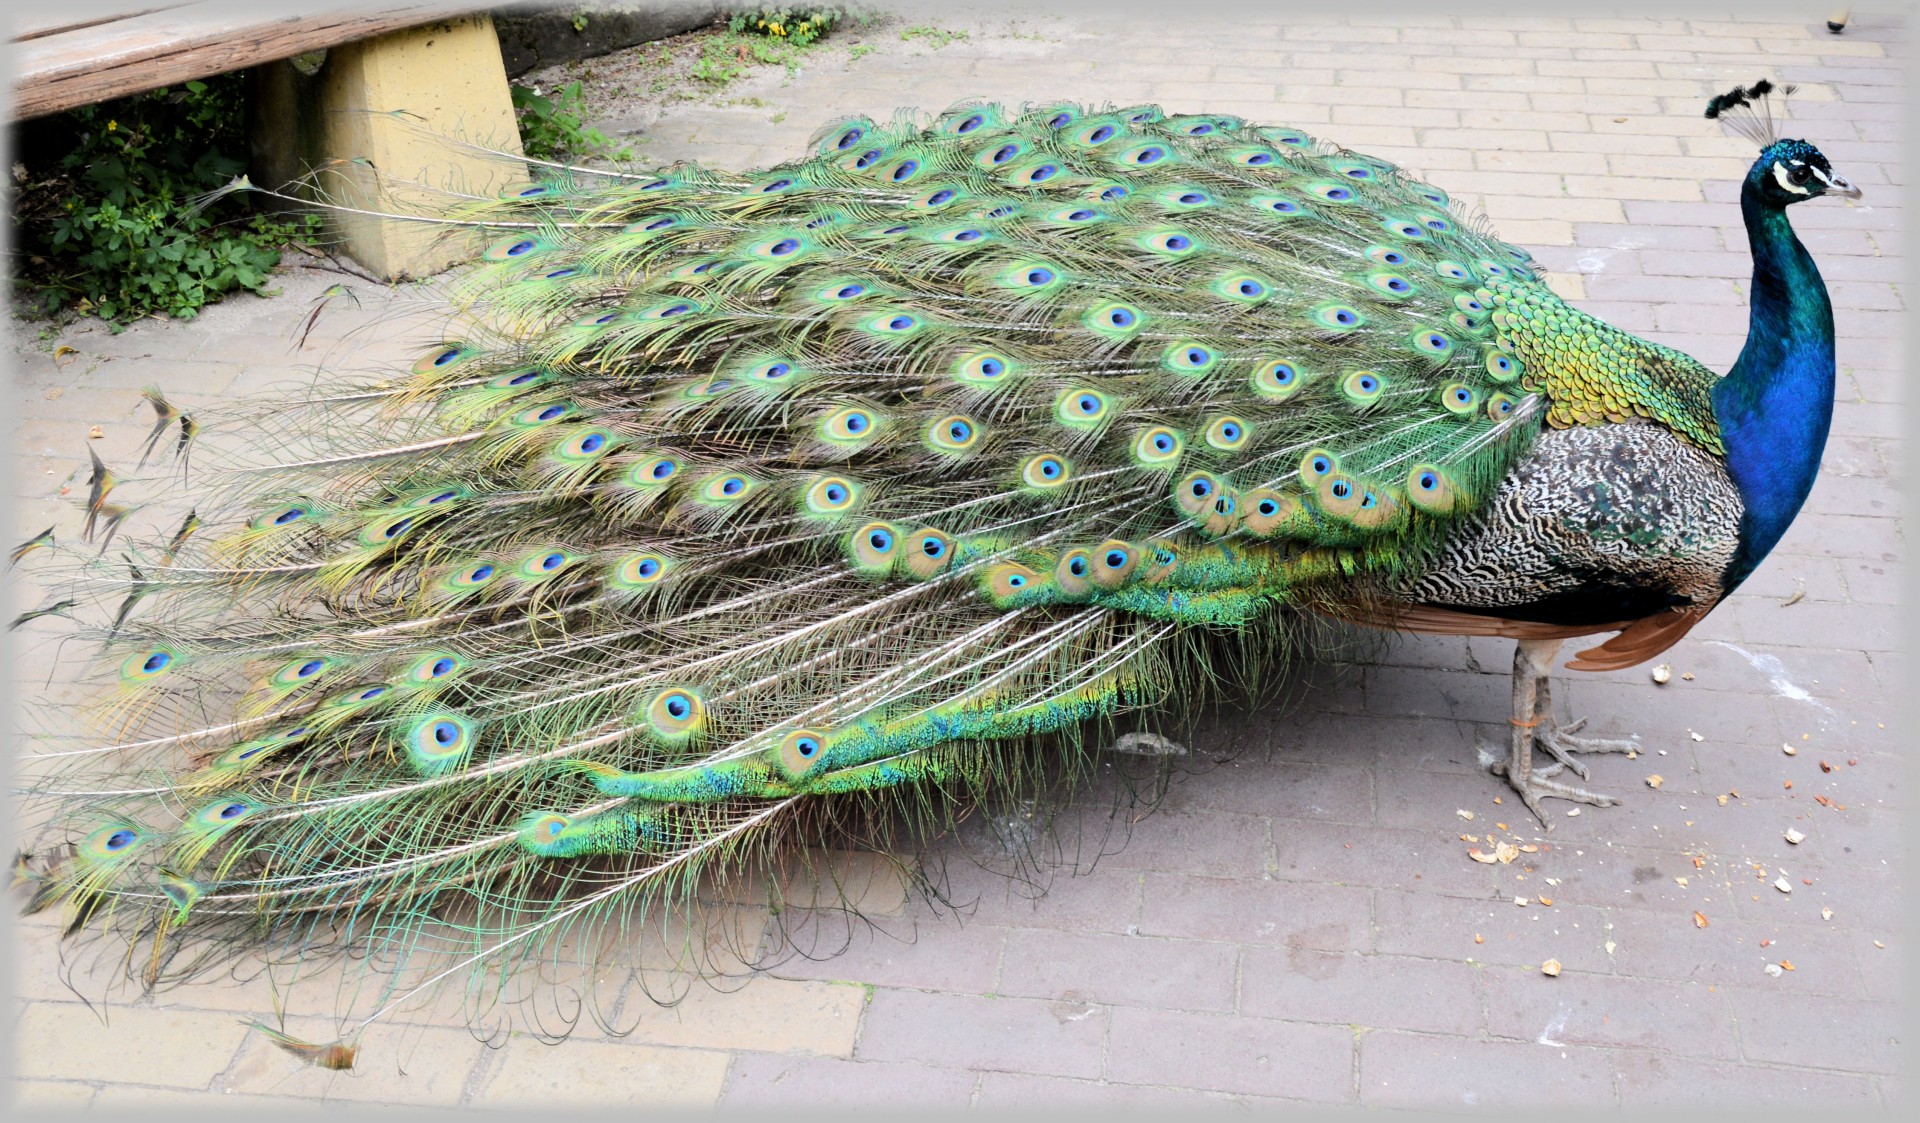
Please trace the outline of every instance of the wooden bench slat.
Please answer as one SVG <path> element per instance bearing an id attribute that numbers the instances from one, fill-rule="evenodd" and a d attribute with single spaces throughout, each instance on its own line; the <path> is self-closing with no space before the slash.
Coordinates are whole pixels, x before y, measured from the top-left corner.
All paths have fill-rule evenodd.
<path id="1" fill-rule="evenodd" d="M 256 65 L 480 10 L 474 3 L 419 2 L 383 9 L 301 15 L 261 13 L 256 6 L 225 0 L 205 0 L 30 39 L 15 45 L 15 119 L 26 119 Z"/>
<path id="2" fill-rule="evenodd" d="M 179 3 L 169 4 L 152 4 L 123 11 L 84 16 L 69 12 L 51 15 L 17 17 L 13 20 L 10 41 L 18 43 L 53 34 L 67 32 L 183 6 Z"/>

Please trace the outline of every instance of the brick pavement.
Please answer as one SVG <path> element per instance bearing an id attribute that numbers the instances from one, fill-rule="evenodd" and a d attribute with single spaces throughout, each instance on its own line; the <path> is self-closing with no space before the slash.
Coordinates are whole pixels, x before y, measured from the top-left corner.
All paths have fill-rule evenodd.
<path id="1" fill-rule="evenodd" d="M 352 1075 L 306 1070 L 235 1021 L 266 1010 L 264 986 L 203 987 L 103 1005 L 107 1027 L 57 981 L 51 927 L 25 924 L 17 1022 L 20 1102 L 46 1106 L 279 1105 L 327 1100 L 402 1105 L 890 1103 L 1173 1106 L 1304 1102 L 1379 1105 L 1881 1105 L 1899 1102 L 1903 932 L 1897 703 L 1907 660 L 1893 619 L 1907 573 L 1900 516 L 1904 23 L 1863 10 L 1840 38 L 1817 23 L 1707 14 L 1648 19 L 1380 16 L 1304 22 L 1202 13 L 1174 27 L 1133 19 L 948 17 L 971 36 L 941 48 L 894 42 L 897 23 L 867 33 L 879 51 L 745 84 L 764 106 L 679 104 L 648 126 L 647 156 L 740 166 L 783 159 L 819 121 L 982 95 L 1147 101 L 1297 125 L 1422 172 L 1532 249 L 1576 305 L 1725 369 L 1740 347 L 1748 267 L 1734 189 L 1752 153 L 1698 120 L 1706 94 L 1766 72 L 1800 84 L 1791 131 L 1814 140 L 1867 198 L 1796 208 L 1793 219 L 1830 282 L 1839 323 L 1840 401 L 1821 482 L 1795 529 L 1747 586 L 1671 654 L 1675 680 L 1656 688 L 1644 668 L 1571 680 L 1558 699 L 1604 733 L 1638 732 L 1649 753 L 1599 762 L 1595 781 L 1627 802 L 1574 817 L 1559 802 L 1551 837 L 1477 767 L 1474 743 L 1505 728 L 1508 646 L 1487 640 L 1396 639 L 1376 664 L 1316 669 L 1303 705 L 1210 715 L 1161 807 L 1040 894 L 954 858 L 942 886 L 964 915 L 933 907 L 869 861 L 860 895 L 876 927 L 855 929 L 844 954 L 818 960 L 779 955 L 763 909 L 722 905 L 723 916 L 774 965 L 727 992 L 697 986 L 678 1008 L 654 1008 L 629 978 L 621 1039 L 589 1027 L 558 1049 L 521 1036 L 490 1050 L 441 1011 L 377 1031 Z M 278 300 L 234 299 L 188 324 L 145 322 L 118 336 L 87 323 L 17 348 L 16 541 L 52 522 L 71 531 L 84 428 L 100 423 L 109 461 L 138 443 L 137 389 L 156 382 L 183 401 L 205 402 L 286 381 L 361 324 L 362 362 L 411 354 L 435 306 L 371 287 L 298 357 L 282 343 L 331 274 L 292 271 Z M 1462 833 L 1539 845 L 1510 866 L 1470 861 Z M 1092 798 L 1062 828 L 1098 844 L 1108 825 Z"/>

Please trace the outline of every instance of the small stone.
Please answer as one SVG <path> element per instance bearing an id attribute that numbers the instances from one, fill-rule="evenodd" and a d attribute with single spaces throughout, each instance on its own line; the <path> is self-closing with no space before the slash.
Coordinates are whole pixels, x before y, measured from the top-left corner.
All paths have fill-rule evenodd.
<path id="1" fill-rule="evenodd" d="M 1831 907 L 1823 907 L 1821 913 L 1823 920 L 1831 920 L 1834 914 Z"/>
<path id="2" fill-rule="evenodd" d="M 1645 782 L 1647 786 L 1656 790 L 1660 788 L 1664 781 L 1664 777 L 1659 774 L 1653 774 L 1645 777 Z"/>
<path id="3" fill-rule="evenodd" d="M 102 427 L 98 425 L 90 426 L 87 436 L 89 440 L 103 439 L 104 435 Z"/>
<path id="4" fill-rule="evenodd" d="M 1685 681 L 1693 681 L 1695 677 L 1692 672 L 1683 672 L 1681 678 Z"/>
<path id="5" fill-rule="evenodd" d="M 1785 840 L 1791 844 L 1797 845 L 1803 842 L 1807 836 L 1796 829 L 1789 828 L 1784 835 Z"/>
<path id="6" fill-rule="evenodd" d="M 1764 966 L 1765 973 L 1771 977 L 1778 978 L 1784 974 L 1784 970 L 1779 964 L 1769 963 Z"/>
<path id="7" fill-rule="evenodd" d="M 1797 748 L 1791 744 L 1783 742 L 1782 749 L 1785 754 L 1791 756 L 1797 754 Z"/>
<path id="8" fill-rule="evenodd" d="M 1562 966 L 1557 959 L 1548 959 L 1541 966 L 1541 973 L 1550 977 L 1556 977 L 1560 975 Z"/>
<path id="9" fill-rule="evenodd" d="M 1792 892 L 1792 884 L 1784 877 L 1779 877 L 1773 884 L 1776 889 L 1782 893 L 1789 894 Z"/>
<path id="10" fill-rule="evenodd" d="M 1457 809 L 1456 813 L 1459 818 L 1470 821 L 1474 819 L 1475 815 L 1472 811 L 1465 809 Z"/>
<path id="11" fill-rule="evenodd" d="M 1651 673 L 1652 680 L 1657 684 L 1663 685 L 1669 682 L 1672 676 L 1672 669 L 1670 664 L 1663 663 L 1655 667 Z"/>
<path id="12" fill-rule="evenodd" d="M 1580 808 L 1577 807 L 1568 809 L 1566 813 L 1567 817 L 1578 817 L 1581 813 Z"/>

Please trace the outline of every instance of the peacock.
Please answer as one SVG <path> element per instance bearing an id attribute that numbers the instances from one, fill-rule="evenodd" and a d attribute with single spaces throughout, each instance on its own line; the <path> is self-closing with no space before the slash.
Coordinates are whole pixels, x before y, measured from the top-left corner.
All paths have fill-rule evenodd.
<path id="1" fill-rule="evenodd" d="M 351 1035 L 425 985 L 463 971 L 502 982 L 564 940 L 587 943 L 685 895 L 701 876 L 766 862 L 785 838 L 845 826 L 877 808 L 929 821 L 1101 747 L 1178 752 L 1149 722 L 1278 665 L 1309 619 L 1516 640 L 1510 744 L 1493 767 L 1545 824 L 1544 798 L 1605 805 L 1575 754 L 1630 749 L 1555 723 L 1548 674 L 1567 638 L 1614 632 L 1567 666 L 1623 669 L 1673 645 L 1766 558 L 1810 492 L 1828 429 L 1835 376 L 1832 306 L 1786 209 L 1819 196 L 1860 197 L 1809 142 L 1777 138 L 1770 82 L 1714 97 L 1706 112 L 1760 146 L 1739 195 L 1754 261 L 1750 336 L 1727 376 L 1568 307 L 1533 262 L 1429 183 L 1298 130 L 1159 108 L 963 103 L 935 116 L 832 122 L 801 159 L 747 175 L 682 165 L 642 175 L 548 165 L 504 197 L 451 194 L 431 219 L 485 247 L 454 288 L 462 318 L 409 369 L 218 417 L 185 415 L 156 392 L 149 456 L 180 458 L 218 428 L 286 434 L 248 463 L 194 461 L 194 510 L 178 530 L 75 565 L 61 613 L 99 604 L 109 735 L 65 752 L 36 789 L 50 823 L 16 864 L 33 908 L 65 907 L 72 931 L 125 942 L 125 965 L 149 983 L 220 967 L 245 947 L 283 958 L 344 950 L 387 972 L 381 1009 L 331 1046 L 281 1040 L 322 1064 L 351 1063 Z M 112 519 L 123 478 L 96 460 L 88 515 Z"/>

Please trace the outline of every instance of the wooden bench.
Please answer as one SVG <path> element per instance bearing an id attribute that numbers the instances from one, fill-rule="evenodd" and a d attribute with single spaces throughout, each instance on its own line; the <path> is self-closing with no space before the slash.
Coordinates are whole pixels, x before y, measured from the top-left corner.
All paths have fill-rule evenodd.
<path id="1" fill-rule="evenodd" d="M 256 179 L 275 187 L 321 169 L 320 185 L 330 198 L 350 206 L 380 211 L 403 203 L 372 175 L 466 191 L 502 189 L 525 178 L 525 172 L 435 143 L 429 134 L 474 139 L 518 153 L 518 135 L 507 81 L 490 16 L 469 3 L 402 3 L 383 8 L 300 15 L 260 11 L 269 5 L 220 0 L 150 4 L 111 14 L 40 15 L 13 20 L 13 120 L 18 121 L 237 70 L 249 70 L 250 137 Z M 347 216 L 334 223 L 341 248 L 370 271 L 387 278 L 430 275 L 467 255 L 422 225 Z M 328 53 L 317 74 L 296 71 L 286 60 L 324 50 Z"/>

